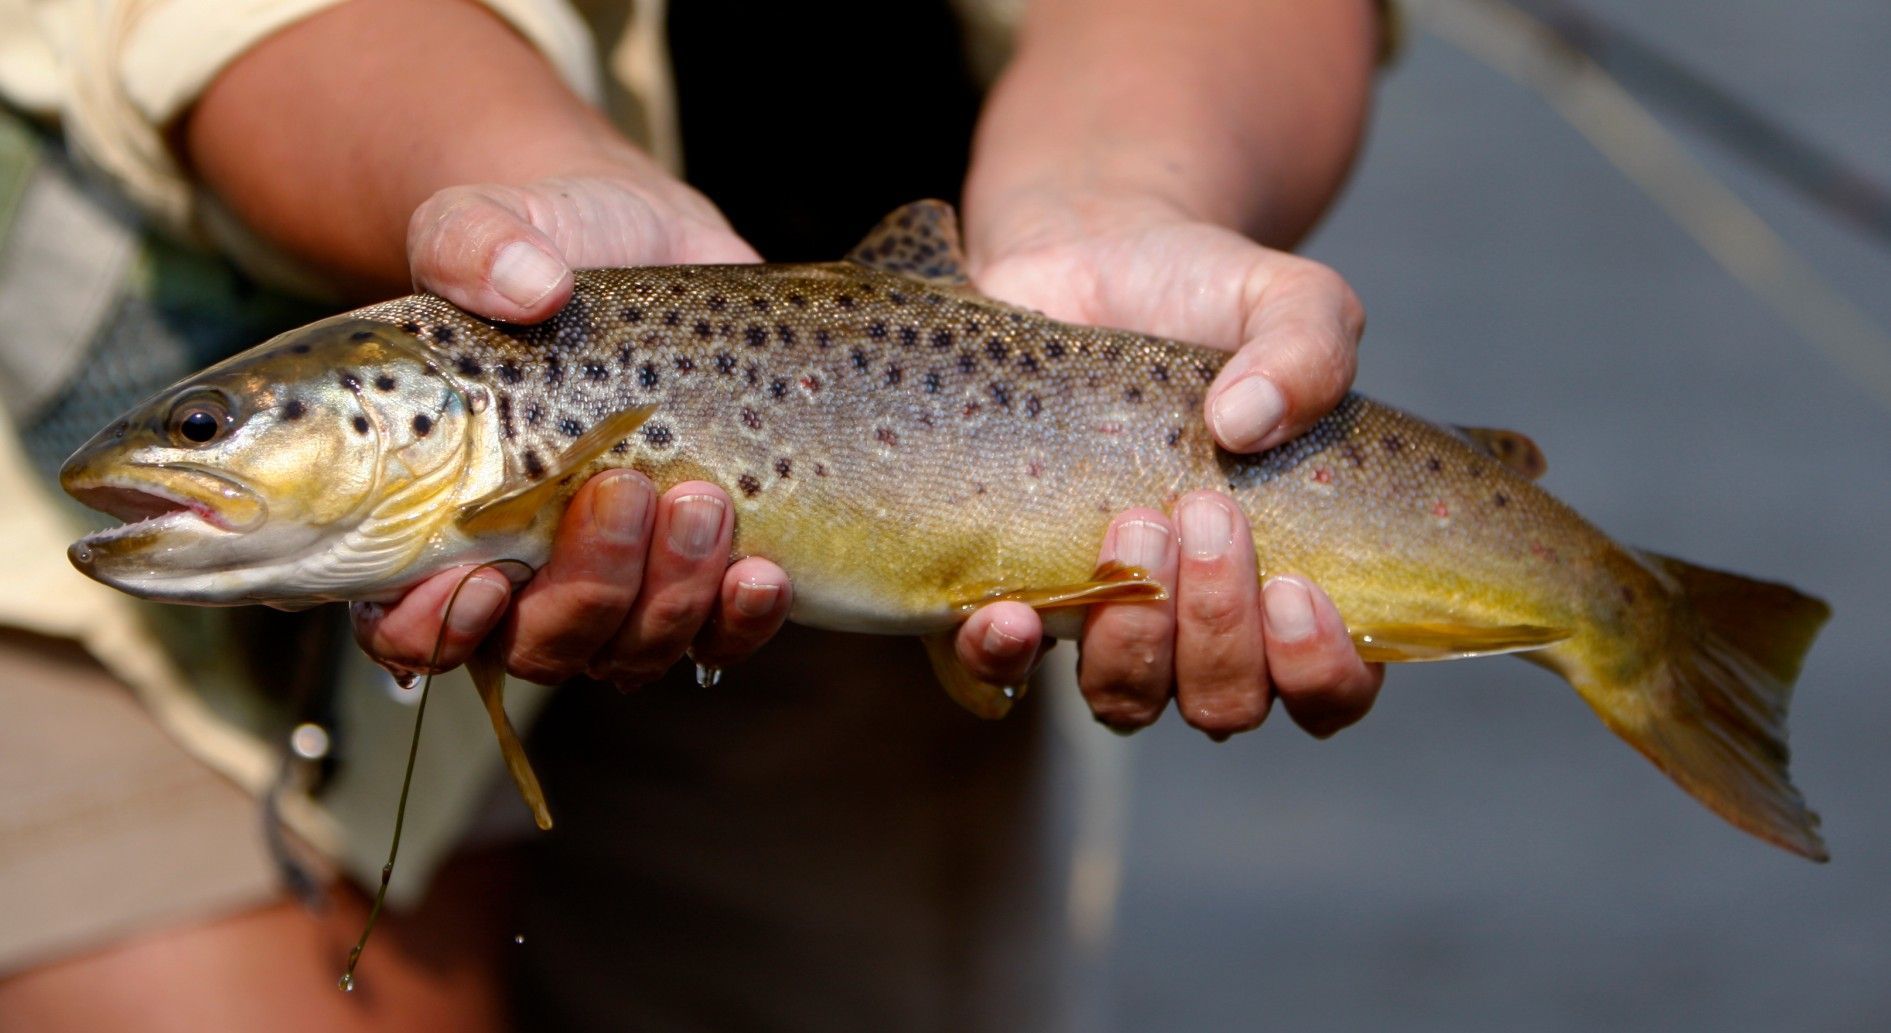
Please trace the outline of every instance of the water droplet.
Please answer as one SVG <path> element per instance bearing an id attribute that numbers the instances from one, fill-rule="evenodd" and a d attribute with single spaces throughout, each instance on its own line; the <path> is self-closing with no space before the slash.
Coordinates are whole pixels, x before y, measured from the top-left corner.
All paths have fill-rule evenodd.
<path id="1" fill-rule="evenodd" d="M 345 973 L 340 978 L 337 984 L 339 989 L 346 993 L 351 993 L 355 988 L 354 978 L 352 973 Z"/>
<path id="2" fill-rule="evenodd" d="M 403 691 L 412 691 L 419 683 L 421 677 L 419 673 L 411 671 L 396 671 L 392 675 L 396 687 Z"/>
<path id="3" fill-rule="evenodd" d="M 514 945 L 523 945 L 525 942 L 525 937 L 521 934 L 515 934 L 513 938 Z"/>
<path id="4" fill-rule="evenodd" d="M 722 668 L 704 664 L 699 662 L 695 666 L 696 679 L 699 686 L 705 688 L 712 688 L 719 684 L 723 674 Z"/>
<path id="5" fill-rule="evenodd" d="M 1008 700 L 1014 700 L 1018 697 L 1019 691 L 1017 687 L 1008 685 L 1000 687 L 1000 692 L 1003 697 Z"/>
<path id="6" fill-rule="evenodd" d="M 306 722 L 295 726 L 290 735 L 290 747 L 296 755 L 306 760 L 320 760 L 327 755 L 331 747 L 331 739 L 328 732 L 321 725 L 310 722 Z"/>

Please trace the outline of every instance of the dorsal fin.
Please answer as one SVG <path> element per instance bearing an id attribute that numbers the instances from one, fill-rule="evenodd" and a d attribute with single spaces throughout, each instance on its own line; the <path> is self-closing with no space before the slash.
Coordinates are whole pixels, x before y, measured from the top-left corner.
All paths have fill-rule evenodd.
<path id="1" fill-rule="evenodd" d="M 848 261 L 876 270 L 922 279 L 940 286 L 959 287 L 968 285 L 956 214 L 951 205 L 939 200 L 927 199 L 908 204 L 889 214 L 846 256 Z"/>
<path id="2" fill-rule="evenodd" d="M 1460 426 L 1455 428 L 1476 446 L 1522 477 L 1531 480 L 1539 479 L 1548 469 L 1545 455 L 1532 439 L 1522 433 L 1507 429 Z"/>

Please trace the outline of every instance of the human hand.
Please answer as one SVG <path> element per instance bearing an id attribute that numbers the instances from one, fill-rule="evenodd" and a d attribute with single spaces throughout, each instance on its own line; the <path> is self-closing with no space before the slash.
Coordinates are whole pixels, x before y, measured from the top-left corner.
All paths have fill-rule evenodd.
<path id="1" fill-rule="evenodd" d="M 1231 451 L 1255 452 L 1294 437 L 1336 404 L 1352 379 L 1364 312 L 1345 282 L 1321 264 L 1270 249 L 1148 198 L 1072 200 L 1060 194 L 966 210 L 972 278 L 985 293 L 1069 321 L 1119 327 L 1236 351 L 1205 396 L 1203 416 L 1220 444 Z M 1178 500 L 1172 517 L 1147 509 L 1130 510 L 1113 521 L 1100 558 L 1143 567 L 1172 590 L 1169 601 L 1093 607 L 1085 623 L 1080 684 L 1096 718 L 1115 729 L 1131 730 L 1154 722 L 1173 694 L 1185 721 L 1216 739 L 1260 725 L 1275 694 L 1300 726 L 1322 738 L 1358 720 L 1373 705 L 1384 667 L 1361 662 L 1337 610 L 1316 585 L 1284 574 L 1258 584 L 1252 536 L 1242 512 L 1225 494 L 1199 491 Z M 998 603 L 977 611 L 960 631 L 957 654 L 975 674 L 999 685 L 1020 683 L 1035 663 L 1043 627 L 1035 612 L 1020 603 Z"/>
<path id="2" fill-rule="evenodd" d="M 681 483 L 659 496 L 651 482 L 635 471 L 613 470 L 597 474 L 573 496 L 555 538 L 551 558 L 530 582 L 517 590 L 501 569 L 474 572 L 448 614 L 444 611 L 468 568 L 437 573 L 391 606 L 358 605 L 354 611 L 357 640 L 375 658 L 413 670 L 456 667 L 490 633 L 503 635 L 509 672 L 532 682 L 555 683 L 583 674 L 628 688 L 657 679 L 688 651 L 702 665 L 718 667 L 743 659 L 780 629 L 791 603 L 791 584 L 779 566 L 756 557 L 729 564 L 734 509 L 722 488 L 702 482 Z M 669 178 L 634 165 L 625 171 L 542 180 L 523 186 L 494 184 L 456 187 L 436 193 L 414 212 L 407 247 L 416 285 L 482 316 L 516 322 L 539 322 L 556 312 L 570 296 L 572 267 L 756 261 L 757 257 L 704 198 Z"/>

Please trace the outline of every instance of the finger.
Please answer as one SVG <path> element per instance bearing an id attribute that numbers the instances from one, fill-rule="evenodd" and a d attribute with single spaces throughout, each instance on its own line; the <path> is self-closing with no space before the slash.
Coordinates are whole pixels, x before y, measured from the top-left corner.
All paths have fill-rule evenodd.
<path id="1" fill-rule="evenodd" d="M 786 573 L 772 562 L 756 557 L 748 557 L 730 566 L 723 577 L 719 601 L 714 614 L 689 651 L 698 663 L 713 668 L 727 667 L 744 660 L 776 634 L 786 620 L 792 604 L 792 586 Z"/>
<path id="2" fill-rule="evenodd" d="M 1100 559 L 1142 568 L 1157 581 L 1171 588 L 1171 597 L 1160 601 L 1094 606 L 1086 618 L 1079 669 L 1079 686 L 1097 721 L 1122 732 L 1153 724 L 1166 705 L 1174 682 L 1175 605 L 1172 591 L 1177 582 L 1177 553 L 1175 533 L 1167 517 L 1155 510 L 1135 509 L 1120 515 L 1110 529 Z"/>
<path id="3" fill-rule="evenodd" d="M 1270 267 L 1249 289 L 1242 303 L 1248 308 L 1242 348 L 1226 363 L 1205 397 L 1204 412 L 1218 442 L 1232 452 L 1251 452 L 1271 447 L 1300 433 L 1341 400 L 1356 372 L 1356 351 L 1364 326 L 1364 310 L 1346 282 L 1326 266 L 1289 256 L 1278 256 L 1286 268 Z"/>
<path id="4" fill-rule="evenodd" d="M 506 187 L 453 187 L 434 194 L 416 209 L 408 226 L 408 259 L 416 287 L 439 295 L 478 315 L 509 322 L 534 323 L 550 317 L 568 301 L 574 283 L 571 271 L 555 242 L 531 223 L 525 201 Z"/>
<path id="5" fill-rule="evenodd" d="M 590 675 L 626 688 L 654 681 L 678 661 L 713 612 L 729 560 L 734 515 L 727 494 L 719 487 L 703 482 L 686 482 L 669 489 L 659 502 L 641 590 L 621 630 L 594 660 Z"/>
<path id="6" fill-rule="evenodd" d="M 1375 700 L 1383 678 L 1383 665 L 1362 662 L 1336 608 L 1319 588 L 1298 577 L 1278 576 L 1269 578 L 1263 587 L 1267 666 L 1279 700 L 1296 723 L 1315 737 L 1326 738 L 1363 717 Z"/>
<path id="7" fill-rule="evenodd" d="M 530 584 L 520 592 L 509 627 L 508 669 L 520 678 L 544 684 L 557 684 L 583 673 L 598 650 L 619 631 L 639 593 L 654 520 L 656 492 L 644 475 L 628 470 L 611 470 L 596 475 L 573 495 L 556 534 L 550 559 Z"/>
<path id="8" fill-rule="evenodd" d="M 1044 645 L 1042 622 L 1035 610 L 1025 604 L 1007 601 L 987 605 L 976 611 L 961 628 L 956 638 L 956 655 L 973 675 L 990 684 L 1002 686 L 1020 686 L 1027 681 L 1041 654 Z"/>
<path id="9" fill-rule="evenodd" d="M 1178 707 L 1185 721 L 1218 740 L 1258 726 L 1264 720 L 1271 702 L 1264 651 L 1259 591 L 1251 534 L 1244 516 L 1228 497 L 1216 493 L 1200 492 L 1183 497 L 1175 511 L 1180 540 L 1176 610 L 1175 669 Z"/>
<path id="10" fill-rule="evenodd" d="M 356 604 L 350 608 L 355 637 L 361 648 L 376 660 L 418 672 L 443 671 L 462 664 L 502 617 L 513 589 L 505 574 L 492 568 L 480 569 L 468 579 L 472 567 L 459 567 L 431 576 L 392 605 Z"/>

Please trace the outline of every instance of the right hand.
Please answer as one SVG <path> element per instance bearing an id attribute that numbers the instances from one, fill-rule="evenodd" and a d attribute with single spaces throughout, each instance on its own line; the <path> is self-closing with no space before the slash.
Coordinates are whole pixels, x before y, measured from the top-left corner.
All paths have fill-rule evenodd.
<path id="1" fill-rule="evenodd" d="M 516 589 L 501 568 L 473 573 L 447 616 L 446 605 L 470 567 L 436 573 L 391 605 L 358 604 L 353 611 L 357 641 L 374 658 L 413 670 L 446 669 L 462 663 L 488 634 L 504 635 L 508 672 L 532 682 L 555 683 L 584 674 L 628 689 L 657 679 L 688 652 L 704 665 L 721 666 L 742 660 L 776 633 L 790 609 L 792 587 L 784 571 L 769 561 L 751 557 L 729 565 L 733 525 L 732 501 L 720 487 L 702 482 L 680 483 L 661 495 L 636 471 L 613 470 L 597 474 L 574 495 L 556 534 L 550 559 L 528 584 Z M 416 209 L 409 225 L 407 253 L 417 288 L 437 294 L 478 315 L 516 323 L 537 323 L 556 313 L 571 296 L 572 268 L 758 261 L 758 257 L 702 195 L 648 167 L 646 160 L 625 170 L 546 179 L 519 186 L 495 184 L 453 187 L 436 193 Z"/>

